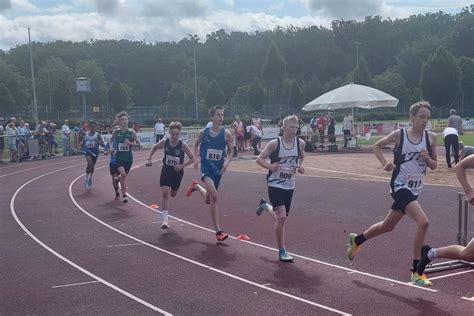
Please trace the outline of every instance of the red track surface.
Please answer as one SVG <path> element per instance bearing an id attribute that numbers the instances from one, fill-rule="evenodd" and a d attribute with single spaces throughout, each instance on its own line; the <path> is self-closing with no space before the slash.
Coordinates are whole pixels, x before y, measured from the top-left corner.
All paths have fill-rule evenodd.
<path id="1" fill-rule="evenodd" d="M 390 234 L 368 241 L 352 264 L 346 259 L 346 245 L 348 232 L 359 232 L 384 217 L 391 203 L 387 183 L 302 176 L 297 178 L 297 186 L 287 227 L 287 249 L 297 256 L 294 264 L 280 263 L 277 259 L 271 219 L 267 216 L 255 217 L 255 208 L 260 198 L 267 195 L 263 174 L 230 171 L 224 175 L 219 192 L 222 227 L 234 237 L 244 233 L 252 238 L 248 243 L 231 238 L 221 244 L 215 241 L 208 209 L 197 194 L 188 199 L 183 196 L 185 188 L 192 178 L 199 177 L 196 170 L 186 169 L 181 191 L 171 202 L 171 229 L 160 229 L 158 212 L 145 205 L 160 204 L 159 178 L 160 167 L 157 162 L 152 168 L 140 167 L 131 172 L 128 184 L 130 193 L 135 199 L 125 205 L 113 199 L 107 160 L 103 156 L 99 159 L 92 189 L 83 188 L 84 158 L 76 157 L 0 167 L 0 205 L 1 239 L 0 314 L 151 314 L 156 312 L 178 314 L 333 314 L 342 313 L 366 315 L 394 314 L 399 315 L 473 315 L 474 302 L 460 297 L 474 297 L 474 270 L 462 269 L 454 271 L 467 273 L 434 280 L 433 292 L 408 285 L 411 245 L 415 227 L 407 218 Z M 457 219 L 456 187 L 426 186 L 420 200 L 431 221 L 427 241 L 435 246 L 455 243 Z M 135 154 L 136 165 L 142 162 L 147 152 L 143 151 Z"/>

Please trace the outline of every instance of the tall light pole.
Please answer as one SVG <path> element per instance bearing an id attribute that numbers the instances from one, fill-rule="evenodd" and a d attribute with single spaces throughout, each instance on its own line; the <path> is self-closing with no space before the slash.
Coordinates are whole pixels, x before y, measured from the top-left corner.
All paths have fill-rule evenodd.
<path id="1" fill-rule="evenodd" d="M 356 67 L 360 66 L 359 65 L 359 47 L 361 44 L 361 42 L 354 42 L 354 43 L 356 47 Z"/>
<path id="2" fill-rule="evenodd" d="M 31 76 L 32 80 L 33 98 L 33 107 L 34 105 L 33 112 L 34 118 L 36 126 L 38 125 L 38 112 L 37 105 L 36 90 L 34 72 L 33 57 L 32 50 L 32 46 L 30 32 L 30 27 L 28 27 L 28 32 L 29 46 L 30 60 Z"/>
<path id="3" fill-rule="evenodd" d="M 87 120 L 87 114 L 86 97 L 86 93 L 91 92 L 90 79 L 84 77 L 80 77 L 75 79 L 76 87 L 76 92 L 78 93 L 82 93 L 83 113 L 84 122 L 88 121 Z"/>
<path id="4" fill-rule="evenodd" d="M 194 63 L 194 75 L 195 95 L 195 103 L 196 119 L 200 118 L 199 117 L 198 112 L 198 105 L 197 86 L 197 75 L 196 56 L 196 43 L 199 39 L 197 35 L 195 33 L 194 35 L 188 34 L 188 35 L 193 42 Z"/>

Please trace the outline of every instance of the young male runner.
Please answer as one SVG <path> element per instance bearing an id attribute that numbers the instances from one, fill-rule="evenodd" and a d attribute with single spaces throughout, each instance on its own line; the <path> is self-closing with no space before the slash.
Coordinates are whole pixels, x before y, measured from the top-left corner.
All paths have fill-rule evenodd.
<path id="1" fill-rule="evenodd" d="M 412 124 L 410 128 L 397 130 L 375 143 L 373 149 L 384 170 L 393 172 L 390 184 L 391 194 L 394 201 L 388 214 L 384 220 L 373 225 L 362 233 L 358 235 L 354 233 L 349 234 L 349 246 L 347 251 L 350 261 L 360 251 L 362 242 L 380 235 L 392 231 L 401 219 L 406 215 L 413 219 L 417 227 L 416 233 L 413 245 L 413 266 L 410 280 L 417 285 L 424 287 L 428 287 L 432 285 L 431 281 L 427 279 L 426 274 L 417 274 L 417 267 L 420 257 L 420 253 L 429 224 L 428 218 L 417 200 L 418 196 L 421 192 L 427 167 L 433 170 L 437 168 L 436 143 L 436 135 L 425 130 L 430 118 L 430 104 L 424 100 L 410 106 L 409 115 Z M 382 148 L 395 142 L 394 162 L 388 162 L 383 155 Z"/>
<path id="2" fill-rule="evenodd" d="M 148 158 L 146 160 L 146 166 L 151 167 L 152 165 L 151 159 L 154 153 L 159 149 L 164 148 L 163 166 L 162 166 L 160 178 L 160 185 L 162 193 L 162 199 L 161 203 L 162 207 L 162 229 L 167 229 L 169 226 L 168 216 L 169 208 L 169 196 L 175 197 L 180 186 L 184 173 L 183 169 L 194 162 L 194 157 L 188 145 L 179 139 L 182 126 L 180 122 L 172 122 L 169 126 L 170 139 L 162 139 L 151 148 Z M 188 156 L 188 160 L 184 163 L 184 154 Z"/>
<path id="3" fill-rule="evenodd" d="M 302 174 L 306 171 L 303 166 L 305 142 L 296 137 L 299 121 L 297 115 L 292 115 L 283 119 L 283 136 L 270 141 L 258 157 L 256 161 L 260 166 L 269 170 L 267 177 L 268 193 L 271 205 L 262 199 L 257 210 L 257 215 L 261 215 L 264 210 L 268 210 L 274 219 L 274 230 L 279 251 L 279 260 L 289 262 L 293 261 L 293 257 L 288 254 L 285 248 L 285 225 L 286 219 L 289 213 L 295 186 L 295 175 L 296 171 Z M 270 163 L 265 159 L 270 158 Z"/>
<path id="4" fill-rule="evenodd" d="M 430 261 L 438 258 L 442 258 L 474 262 L 474 238 L 472 238 L 470 242 L 465 246 L 455 245 L 451 245 L 439 248 L 433 248 L 427 245 L 424 245 L 421 250 L 421 258 L 418 264 L 417 270 L 419 274 L 423 273 L 427 265 Z M 455 167 L 456 174 L 465 192 L 467 201 L 472 205 L 474 205 L 474 191 L 467 179 L 466 170 L 474 168 L 474 155 L 471 155 L 459 162 Z"/>
<path id="5" fill-rule="evenodd" d="M 81 147 L 83 149 L 85 157 L 87 162 L 85 183 L 85 187 L 88 188 L 92 185 L 92 176 L 94 171 L 94 167 L 97 161 L 99 154 L 99 145 L 104 147 L 105 145 L 100 134 L 96 130 L 96 123 L 93 121 L 89 121 L 89 131 L 85 135 L 82 140 Z"/>
<path id="6" fill-rule="evenodd" d="M 217 204 L 218 198 L 217 191 L 222 175 L 226 170 L 233 156 L 233 139 L 231 133 L 222 127 L 224 116 L 224 107 L 221 105 L 217 105 L 209 109 L 209 113 L 212 120 L 212 127 L 207 127 L 201 130 L 195 143 L 194 148 L 194 156 L 199 158 L 194 161 L 196 169 L 200 159 L 201 163 L 201 180 L 203 181 L 205 188 L 198 184 L 197 180 L 193 180 L 191 185 L 186 192 L 187 197 L 191 196 L 193 191 L 198 190 L 205 200 L 205 204 L 210 204 L 210 211 L 213 223 L 216 233 L 216 240 L 223 241 L 228 238 L 228 234 L 221 230 L 219 220 L 219 214 Z"/>
<path id="7" fill-rule="evenodd" d="M 132 148 L 141 148 L 141 145 L 136 134 L 133 130 L 129 130 L 128 127 L 129 117 L 127 113 L 123 111 L 116 115 L 120 128 L 113 133 L 111 140 L 112 142 L 116 142 L 117 146 L 117 152 L 115 156 L 117 169 L 120 175 L 120 183 L 122 194 L 122 202 L 127 204 L 128 200 L 126 189 L 126 178 L 132 166 L 133 160 Z"/>

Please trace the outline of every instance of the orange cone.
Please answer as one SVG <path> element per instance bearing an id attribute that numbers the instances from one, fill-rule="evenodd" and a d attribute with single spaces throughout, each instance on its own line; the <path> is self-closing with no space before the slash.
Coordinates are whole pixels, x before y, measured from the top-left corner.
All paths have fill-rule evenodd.
<path id="1" fill-rule="evenodd" d="M 156 204 L 152 204 L 151 203 L 150 208 L 156 209 L 160 207 Z"/>
<path id="2" fill-rule="evenodd" d="M 246 241 L 250 240 L 250 237 L 244 234 L 242 234 L 238 236 L 237 239 L 240 240 Z"/>

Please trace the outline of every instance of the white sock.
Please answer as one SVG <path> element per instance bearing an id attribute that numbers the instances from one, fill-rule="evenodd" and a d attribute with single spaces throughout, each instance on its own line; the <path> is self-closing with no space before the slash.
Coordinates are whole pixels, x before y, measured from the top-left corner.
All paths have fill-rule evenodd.
<path id="1" fill-rule="evenodd" d="M 432 260 L 437 258 L 436 248 L 435 250 L 435 248 L 431 248 L 428 252 L 427 255 L 428 259 Z"/>
<path id="2" fill-rule="evenodd" d="M 167 222 L 168 220 L 168 210 L 163 210 L 162 212 L 162 216 L 163 222 Z"/>

